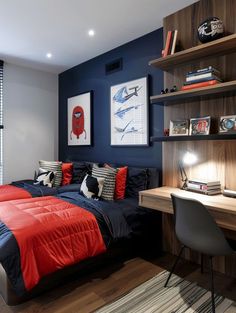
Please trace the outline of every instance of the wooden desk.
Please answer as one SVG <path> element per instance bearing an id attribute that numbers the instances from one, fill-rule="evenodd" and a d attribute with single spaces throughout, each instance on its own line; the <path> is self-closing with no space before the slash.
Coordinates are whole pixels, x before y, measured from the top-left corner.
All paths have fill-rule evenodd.
<path id="1" fill-rule="evenodd" d="M 170 194 L 173 193 L 177 195 L 198 200 L 204 204 L 207 207 L 219 226 L 225 229 L 236 231 L 236 199 L 227 197 L 220 195 L 209 196 L 187 191 L 182 190 L 177 188 L 169 187 L 162 187 L 143 191 L 139 192 L 139 205 L 145 207 L 157 210 L 162 212 L 167 213 L 173 214 L 173 210 L 171 198 Z"/>
<path id="2" fill-rule="evenodd" d="M 173 210 L 171 198 L 170 194 L 173 193 L 180 196 L 196 199 L 202 202 L 207 208 L 218 224 L 223 230 L 226 236 L 227 237 L 236 240 L 236 199 L 225 197 L 222 195 L 208 196 L 171 187 L 162 187 L 139 192 L 139 205 L 145 207 L 163 212 L 162 219 L 163 245 L 163 250 L 177 255 L 179 252 L 180 244 L 176 237 L 174 229 Z M 214 257 L 214 270 L 221 272 L 236 278 L 236 255 L 228 257 Z M 196 263 L 200 263 L 200 254 L 197 253 L 189 249 L 185 249 L 184 258 L 192 261 Z"/>

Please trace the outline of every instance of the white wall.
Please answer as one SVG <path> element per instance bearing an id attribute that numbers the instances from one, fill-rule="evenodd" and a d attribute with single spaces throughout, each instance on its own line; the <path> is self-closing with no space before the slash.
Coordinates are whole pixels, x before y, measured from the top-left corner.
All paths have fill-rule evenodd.
<path id="1" fill-rule="evenodd" d="M 34 172 L 38 167 L 38 159 L 52 160 L 56 160 L 58 156 L 58 77 L 57 75 L 23 67 L 5 63 L 4 66 L 4 91 L 3 95 L 4 113 L 4 142 L 3 146 L 4 166 L 4 183 L 27 178 L 33 178 Z"/>

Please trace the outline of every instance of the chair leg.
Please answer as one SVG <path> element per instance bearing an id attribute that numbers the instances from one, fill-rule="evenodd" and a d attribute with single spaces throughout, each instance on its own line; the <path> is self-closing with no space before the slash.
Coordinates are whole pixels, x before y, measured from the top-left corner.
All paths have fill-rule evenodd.
<path id="1" fill-rule="evenodd" d="M 212 257 L 210 257 L 210 263 L 211 279 L 211 290 L 212 306 L 212 313 L 215 313 L 215 306 L 214 291 L 214 281 L 213 272 L 213 268 Z"/>
<path id="2" fill-rule="evenodd" d="M 175 261 L 173 265 L 170 273 L 165 283 L 164 287 L 167 287 L 167 285 L 171 277 L 172 273 L 173 273 L 178 262 L 180 258 L 185 247 L 184 244 L 181 248 L 180 252 Z"/>
<path id="3" fill-rule="evenodd" d="M 201 273 L 202 275 L 204 271 L 203 260 L 204 262 L 203 255 L 204 254 L 201 254 Z"/>

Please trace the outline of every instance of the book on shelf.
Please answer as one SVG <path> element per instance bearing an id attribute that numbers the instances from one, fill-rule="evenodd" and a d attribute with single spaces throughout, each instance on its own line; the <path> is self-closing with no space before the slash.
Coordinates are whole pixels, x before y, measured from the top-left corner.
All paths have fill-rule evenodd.
<path id="1" fill-rule="evenodd" d="M 216 181 L 210 180 L 197 179 L 193 178 L 195 179 L 191 179 L 187 182 L 193 184 L 198 184 L 205 185 L 209 187 L 219 185 L 221 184 L 219 180 L 214 180 Z"/>
<path id="2" fill-rule="evenodd" d="M 186 76 L 188 77 L 189 76 L 193 76 L 202 74 L 207 73 L 215 73 L 216 75 L 220 75 L 220 72 L 218 70 L 211 66 L 208 67 L 194 71 L 189 71 Z"/>
<path id="3" fill-rule="evenodd" d="M 171 50 L 170 54 L 173 55 L 175 52 L 177 41 L 178 30 L 174 30 L 176 31 L 172 31 L 173 40 L 172 43 Z"/>
<path id="4" fill-rule="evenodd" d="M 186 82 L 190 82 L 203 79 L 216 79 L 220 80 L 222 79 L 218 76 L 211 72 L 208 73 L 199 75 L 189 76 L 186 77 Z"/>
<path id="5" fill-rule="evenodd" d="M 171 53 L 173 43 L 174 37 L 174 33 L 175 32 L 171 31 L 170 42 L 167 55 L 170 55 Z"/>
<path id="6" fill-rule="evenodd" d="M 184 86 L 181 89 L 182 91 L 187 90 L 189 90 L 197 88 L 205 87 L 218 84 L 221 83 L 217 80 L 212 80 L 208 81 L 197 83 L 192 84 Z"/>
<path id="7" fill-rule="evenodd" d="M 193 80 L 189 81 L 186 81 L 184 84 L 184 86 L 190 85 L 198 83 L 206 82 L 210 81 L 215 80 L 219 82 L 223 82 L 222 81 L 219 77 L 212 75 L 214 76 L 198 79 Z"/>
<path id="8" fill-rule="evenodd" d="M 168 54 L 171 40 L 172 32 L 170 31 L 168 31 L 166 41 L 165 47 L 163 53 L 163 57 L 166 57 Z"/>

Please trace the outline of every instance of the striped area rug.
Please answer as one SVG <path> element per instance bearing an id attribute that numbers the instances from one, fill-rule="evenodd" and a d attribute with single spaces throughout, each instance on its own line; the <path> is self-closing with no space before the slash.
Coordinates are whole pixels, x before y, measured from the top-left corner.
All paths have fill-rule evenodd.
<path id="1" fill-rule="evenodd" d="M 164 284 L 169 273 L 170 272 L 164 271 L 161 273 L 134 289 L 129 293 L 118 300 L 97 310 L 96 313 L 184 313 L 191 313 L 195 312 L 202 313 L 211 313 L 211 292 L 208 291 L 200 287 L 196 284 L 185 280 L 173 274 L 169 283 L 169 287 L 164 288 Z M 215 294 L 216 313 L 230 313 L 235 311 L 232 308 L 232 301 L 221 296 Z"/>

